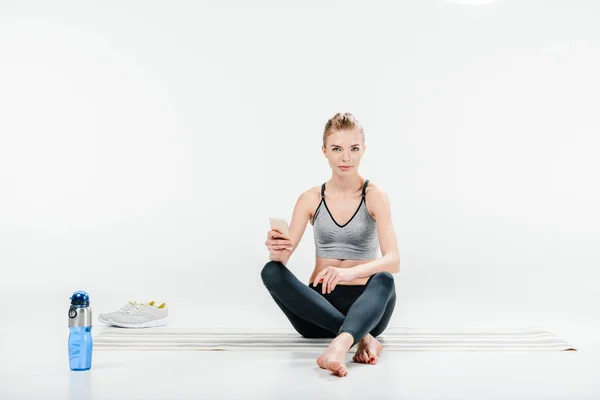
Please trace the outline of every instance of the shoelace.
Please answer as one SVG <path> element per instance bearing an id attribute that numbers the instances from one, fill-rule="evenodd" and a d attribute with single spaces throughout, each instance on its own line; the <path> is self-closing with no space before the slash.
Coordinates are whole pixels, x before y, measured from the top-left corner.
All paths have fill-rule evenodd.
<path id="1" fill-rule="evenodd" d="M 136 312 L 141 308 L 147 305 L 145 303 L 141 303 L 141 304 L 136 303 L 133 307 L 130 308 L 123 312 L 129 314 Z"/>
<path id="2" fill-rule="evenodd" d="M 134 301 L 129 301 L 121 307 L 118 311 L 118 312 L 122 313 L 126 312 L 134 307 L 138 303 Z"/>

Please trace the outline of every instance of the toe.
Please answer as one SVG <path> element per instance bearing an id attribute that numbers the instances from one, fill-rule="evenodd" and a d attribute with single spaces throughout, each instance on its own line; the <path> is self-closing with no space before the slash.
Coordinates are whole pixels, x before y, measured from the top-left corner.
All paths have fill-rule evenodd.
<path id="1" fill-rule="evenodd" d="M 375 364 L 377 360 L 377 357 L 374 355 L 373 354 L 369 354 L 369 363 L 371 364 Z"/>
<path id="2" fill-rule="evenodd" d="M 368 360 L 369 364 L 376 364 L 377 360 L 377 355 L 373 352 L 368 352 Z"/>

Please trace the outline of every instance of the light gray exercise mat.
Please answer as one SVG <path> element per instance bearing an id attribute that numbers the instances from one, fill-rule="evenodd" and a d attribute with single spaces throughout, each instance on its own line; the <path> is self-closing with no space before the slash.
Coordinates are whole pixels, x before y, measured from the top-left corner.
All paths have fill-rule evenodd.
<path id="1" fill-rule="evenodd" d="M 220 351 L 253 351 L 270 350 L 293 351 L 323 351 L 332 339 L 305 339 L 292 330 L 272 329 L 267 330 L 219 328 L 172 328 L 168 327 L 137 329 L 106 327 L 93 337 L 94 350 Z M 390 328 L 378 337 L 387 351 L 564 351 L 568 350 L 577 351 L 574 347 L 541 327 L 516 329 L 501 328 L 491 329 L 437 329 L 415 328 Z"/>

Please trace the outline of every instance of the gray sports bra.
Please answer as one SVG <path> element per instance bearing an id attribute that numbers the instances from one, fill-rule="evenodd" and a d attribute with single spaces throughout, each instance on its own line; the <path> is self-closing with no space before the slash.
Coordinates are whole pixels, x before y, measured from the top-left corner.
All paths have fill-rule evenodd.
<path id="1" fill-rule="evenodd" d="M 367 179 L 363 185 L 361 203 L 352 217 L 346 224 L 340 225 L 334 220 L 328 208 L 324 197 L 325 193 L 325 182 L 321 189 L 321 201 L 315 212 L 313 220 L 313 229 L 317 257 L 339 259 L 373 260 L 377 258 L 379 244 L 375 220 L 370 215 L 366 207 L 365 194 L 369 180 Z M 321 212 L 323 205 L 327 212 Z"/>

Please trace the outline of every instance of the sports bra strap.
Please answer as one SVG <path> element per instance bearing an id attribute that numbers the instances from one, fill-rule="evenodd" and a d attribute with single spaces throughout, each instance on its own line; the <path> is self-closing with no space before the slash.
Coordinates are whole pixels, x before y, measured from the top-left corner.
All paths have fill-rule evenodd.
<path id="1" fill-rule="evenodd" d="M 362 196 L 364 197 L 366 194 L 366 189 L 368 185 L 369 181 L 369 179 L 366 179 L 362 190 Z M 323 183 L 321 189 L 321 197 L 325 197 L 324 196 L 325 187 L 326 183 Z"/>

